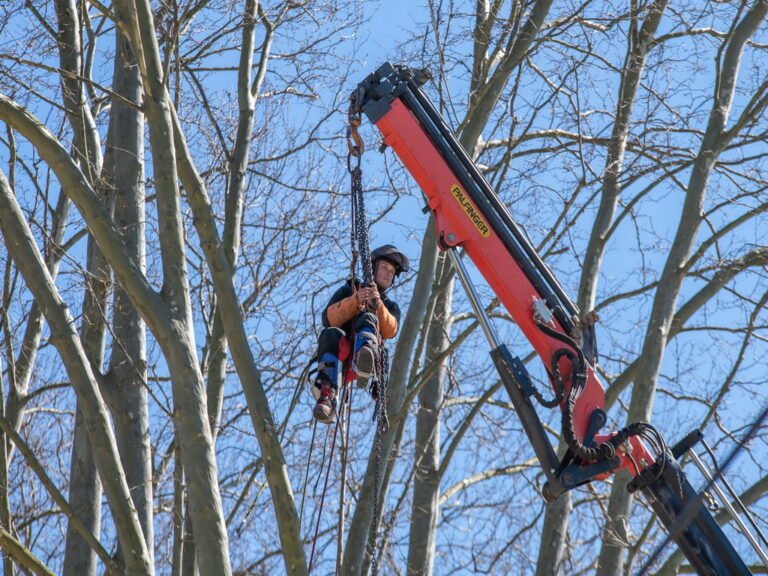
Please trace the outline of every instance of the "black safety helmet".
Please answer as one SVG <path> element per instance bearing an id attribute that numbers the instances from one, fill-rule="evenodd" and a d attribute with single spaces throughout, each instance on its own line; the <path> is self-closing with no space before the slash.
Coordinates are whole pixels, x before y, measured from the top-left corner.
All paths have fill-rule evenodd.
<path id="1" fill-rule="evenodd" d="M 375 270 L 376 263 L 378 259 L 382 258 L 392 263 L 396 269 L 396 276 L 403 272 L 409 272 L 409 261 L 407 257 L 393 245 L 388 244 L 379 247 L 372 251 L 371 256 L 372 262 Z"/>

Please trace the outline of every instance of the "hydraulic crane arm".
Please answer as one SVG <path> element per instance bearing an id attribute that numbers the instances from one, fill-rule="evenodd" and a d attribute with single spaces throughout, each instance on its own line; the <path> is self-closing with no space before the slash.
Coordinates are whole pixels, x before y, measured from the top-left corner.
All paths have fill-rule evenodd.
<path id="1" fill-rule="evenodd" d="M 751 573 L 704 506 L 655 429 L 641 422 L 612 433 L 599 433 L 606 422 L 604 407 L 604 389 L 593 368 L 594 357 L 584 344 L 592 338 L 577 309 L 462 146 L 420 86 L 430 78 L 428 72 L 385 64 L 359 84 L 351 98 L 350 123 L 354 133 L 362 112 L 382 131 L 385 145 L 391 147 L 421 187 L 434 218 L 441 248 L 448 252 L 492 348 L 491 356 L 548 480 L 541 493 L 548 501 L 556 498 L 565 491 L 595 479 L 602 479 L 625 467 L 634 477 L 629 489 L 642 491 L 699 575 L 746 575 Z M 551 381 L 562 415 L 562 432 L 569 449 L 560 461 L 531 400 L 538 395 L 522 362 L 501 344 L 470 282 L 456 248 L 462 248 L 487 281 L 543 361 Z M 681 530 L 678 520 L 693 518 Z"/>

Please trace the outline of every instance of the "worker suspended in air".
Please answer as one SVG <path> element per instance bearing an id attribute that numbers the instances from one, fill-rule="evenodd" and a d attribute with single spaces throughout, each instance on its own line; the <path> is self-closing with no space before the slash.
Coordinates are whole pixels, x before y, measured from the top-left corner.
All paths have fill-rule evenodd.
<path id="1" fill-rule="evenodd" d="M 384 245 L 372 251 L 371 256 L 374 281 L 366 287 L 357 280 L 349 280 L 334 293 L 322 313 L 323 329 L 319 335 L 317 356 L 319 363 L 316 378 L 311 390 L 318 401 L 313 410 L 314 419 L 323 423 L 335 422 L 337 393 L 345 376 L 345 365 L 355 374 L 347 373 L 346 379 L 351 380 L 356 376 L 358 387 L 369 389 L 374 399 L 378 398 L 377 382 L 381 374 L 377 373 L 383 340 L 394 338 L 398 331 L 401 314 L 398 304 L 387 297 L 386 293 L 400 274 L 409 270 L 409 259 L 393 245 Z M 351 367 L 347 364 L 351 359 Z"/>

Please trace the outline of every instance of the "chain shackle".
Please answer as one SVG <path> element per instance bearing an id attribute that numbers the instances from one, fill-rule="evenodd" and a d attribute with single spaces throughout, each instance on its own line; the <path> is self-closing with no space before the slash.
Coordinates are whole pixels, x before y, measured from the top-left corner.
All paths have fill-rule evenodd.
<path id="1" fill-rule="evenodd" d="M 363 140 L 359 133 L 358 129 L 361 122 L 359 117 L 355 118 L 350 116 L 348 125 L 346 131 L 346 137 L 349 155 L 358 159 L 358 167 L 359 165 L 359 159 L 365 151 L 365 145 Z"/>
<path id="2" fill-rule="evenodd" d="M 348 123 L 346 131 L 346 136 L 349 155 L 358 159 L 357 166 L 361 165 L 359 159 L 365 151 L 365 145 L 363 140 L 359 133 L 359 128 L 361 124 L 361 110 L 359 102 L 364 95 L 359 88 L 350 97 L 350 102 L 348 110 Z M 349 158 L 347 164 L 351 164 Z"/>

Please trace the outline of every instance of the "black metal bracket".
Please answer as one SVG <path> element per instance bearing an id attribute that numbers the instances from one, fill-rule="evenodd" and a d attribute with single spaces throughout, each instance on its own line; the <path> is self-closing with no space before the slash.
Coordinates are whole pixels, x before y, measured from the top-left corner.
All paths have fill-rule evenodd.
<path id="1" fill-rule="evenodd" d="M 599 461 L 586 463 L 580 460 L 575 460 L 570 449 L 564 456 L 557 474 L 564 489 L 568 490 L 589 482 L 598 476 L 616 469 L 620 466 L 620 458 L 616 456 Z M 584 446 L 592 447 L 596 445 L 594 438 L 597 433 L 607 422 L 607 415 L 602 409 L 596 409 L 591 414 L 587 432 L 583 441 Z"/>

